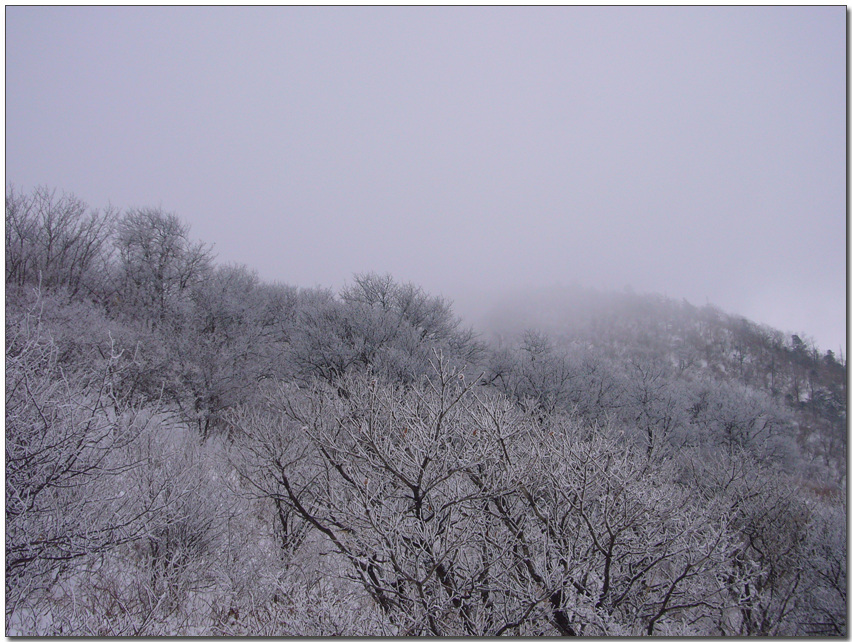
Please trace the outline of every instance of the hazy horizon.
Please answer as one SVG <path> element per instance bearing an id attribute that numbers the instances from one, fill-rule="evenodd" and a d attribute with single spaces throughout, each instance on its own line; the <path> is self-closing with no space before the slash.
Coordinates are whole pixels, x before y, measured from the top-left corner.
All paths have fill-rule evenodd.
<path id="1" fill-rule="evenodd" d="M 470 320 L 486 298 L 513 291 L 573 284 L 604 290 L 633 289 L 718 307 L 787 332 L 805 332 L 824 350 L 846 347 L 846 7 L 206 7 L 6 7 L 6 183 L 27 192 L 38 184 L 77 194 L 93 207 L 163 206 L 191 224 L 193 237 L 214 245 L 219 261 L 244 263 L 268 280 L 338 289 L 357 272 L 386 272 L 455 301 L 457 311 Z"/>

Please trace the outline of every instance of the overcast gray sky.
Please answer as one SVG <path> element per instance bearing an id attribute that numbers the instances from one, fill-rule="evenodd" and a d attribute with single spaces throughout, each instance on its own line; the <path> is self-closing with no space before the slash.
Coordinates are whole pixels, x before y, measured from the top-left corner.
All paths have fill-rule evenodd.
<path id="1" fill-rule="evenodd" d="M 832 7 L 155 8 L 6 7 L 6 182 L 28 191 L 38 183 L 75 193 L 94 207 L 161 206 L 190 222 L 195 237 L 214 244 L 220 261 L 247 263 L 267 279 L 305 286 L 341 286 L 356 271 L 388 272 L 454 299 L 463 314 L 485 293 L 511 288 L 577 283 L 592 287 L 657 292 L 700 305 L 708 302 L 780 329 L 808 333 L 824 349 L 837 349 L 846 342 L 846 8 Z"/>

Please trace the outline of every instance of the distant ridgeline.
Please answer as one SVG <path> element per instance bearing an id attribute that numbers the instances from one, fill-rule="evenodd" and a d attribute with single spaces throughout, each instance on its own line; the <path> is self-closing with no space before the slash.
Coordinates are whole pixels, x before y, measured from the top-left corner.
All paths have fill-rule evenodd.
<path id="1" fill-rule="evenodd" d="M 533 292 L 506 300 L 494 308 L 484 324 L 493 340 L 501 342 L 516 340 L 531 328 L 550 337 L 553 343 L 577 351 L 579 347 L 612 358 L 655 360 L 680 378 L 690 380 L 708 375 L 718 381 L 735 382 L 749 390 L 760 391 L 793 413 L 800 443 L 846 470 L 847 373 L 845 358 L 829 350 L 823 355 L 811 341 L 724 312 L 712 305 L 698 307 L 661 296 L 628 292 L 601 292 L 574 286 Z"/>
<path id="2" fill-rule="evenodd" d="M 416 635 L 846 635 L 846 366 L 842 355 L 820 354 L 809 342 L 719 311 L 653 296 L 573 290 L 528 296 L 494 312 L 483 336 L 466 327 L 447 300 L 385 274 L 358 274 L 341 292 L 264 282 L 245 265 L 217 265 L 209 246 L 190 238 L 188 225 L 162 209 L 92 211 L 78 198 L 41 189 L 26 195 L 9 188 L 6 195 L 6 635 Z"/>

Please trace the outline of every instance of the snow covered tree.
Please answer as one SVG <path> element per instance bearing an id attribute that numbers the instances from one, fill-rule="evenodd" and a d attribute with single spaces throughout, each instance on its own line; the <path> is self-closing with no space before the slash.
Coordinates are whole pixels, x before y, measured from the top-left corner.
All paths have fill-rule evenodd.
<path id="1" fill-rule="evenodd" d="M 435 376 L 405 390 L 355 372 L 344 376 L 333 386 L 321 382 L 309 389 L 283 388 L 272 395 L 266 422 L 237 414 L 247 452 L 255 453 L 240 466 L 244 475 L 260 493 L 280 505 L 291 532 L 308 526 L 324 537 L 349 568 L 349 574 L 374 600 L 394 634 L 492 635 L 505 633 L 618 634 L 690 631 L 690 621 L 717 616 L 725 595 L 713 578 L 728 562 L 732 533 L 704 513 L 690 489 L 673 484 L 674 470 L 657 467 L 650 471 L 647 458 L 562 418 L 524 413 L 503 396 L 490 394 L 455 371 L 437 363 Z"/>
<path id="2" fill-rule="evenodd" d="M 59 364 L 57 345 L 42 324 L 38 305 L 27 314 L 6 320 L 6 394 L 5 401 L 6 459 L 6 633 L 14 621 L 26 631 L 25 620 L 39 617 L 35 605 L 70 568 L 138 536 L 151 506 L 133 503 L 112 485 L 115 479 L 138 463 L 125 459 L 121 450 L 135 439 L 144 426 L 146 415 L 112 384 L 123 377 L 115 372 L 126 364 L 117 353 L 111 351 L 97 367 L 85 368 Z"/>
<path id="3" fill-rule="evenodd" d="M 171 369 L 174 374 L 169 391 L 170 397 L 180 408 L 181 416 L 197 425 L 202 435 L 207 435 L 219 425 L 222 412 L 252 398 L 260 381 L 273 376 L 281 370 L 279 354 L 286 348 L 276 315 L 283 312 L 272 297 L 272 290 L 263 287 L 256 273 L 243 266 L 220 266 L 211 270 L 204 280 L 196 283 L 190 289 L 187 303 L 162 322 L 160 335 L 171 362 Z"/>
<path id="4" fill-rule="evenodd" d="M 38 285 L 47 288 L 66 287 L 70 296 L 80 293 L 97 294 L 109 259 L 109 244 L 116 213 L 111 209 L 90 211 L 83 201 L 71 194 L 57 195 L 55 191 L 42 187 L 36 188 L 31 195 L 22 194 L 9 187 L 6 194 L 5 252 L 7 285 L 21 286 L 25 284 Z"/>
<path id="5" fill-rule="evenodd" d="M 506 473 L 504 454 L 529 421 L 522 420 L 519 427 L 505 423 L 518 412 L 505 400 L 480 399 L 476 394 L 476 381 L 464 381 L 459 372 L 438 366 L 434 377 L 404 391 L 354 372 L 344 377 L 334 387 L 319 383 L 309 391 L 283 390 L 277 402 L 290 427 L 279 426 L 276 432 L 286 436 L 279 449 L 272 449 L 266 437 L 247 437 L 263 463 L 243 469 L 274 500 L 284 502 L 301 520 L 323 535 L 348 564 L 351 576 L 372 597 L 395 634 L 494 634 L 527 629 L 542 608 L 549 610 L 549 603 L 525 580 L 513 581 L 515 560 L 508 552 L 516 539 L 503 522 L 486 509 L 488 503 L 515 492 Z"/>
<path id="6" fill-rule="evenodd" d="M 188 293 L 190 287 L 198 283 L 209 274 L 212 258 L 210 249 L 204 243 L 191 241 L 189 237 L 189 226 L 181 221 L 175 214 L 165 212 L 160 209 L 143 208 L 127 211 L 118 222 L 116 238 L 120 273 L 119 308 L 132 318 L 140 318 L 155 326 L 163 321 L 172 310 Z"/>
<path id="7" fill-rule="evenodd" d="M 570 381 L 577 376 L 567 352 L 557 347 L 549 336 L 539 332 L 527 330 L 524 334 L 519 345 L 514 352 L 500 351 L 492 360 L 489 379 L 493 385 L 530 411 L 538 411 L 543 415 L 567 408 L 571 390 Z"/>
<path id="8" fill-rule="evenodd" d="M 621 414 L 625 425 L 643 444 L 649 457 L 659 458 L 669 456 L 672 451 L 685 443 L 689 437 L 685 430 L 688 419 L 689 396 L 686 387 L 674 374 L 672 369 L 658 359 L 650 359 L 632 358 L 626 366 L 625 393 L 622 398 Z"/>
<path id="9" fill-rule="evenodd" d="M 450 304 L 442 298 L 429 296 L 419 288 L 394 282 L 392 277 L 369 274 L 355 276 L 355 284 L 343 290 L 339 300 L 328 290 L 315 290 L 302 293 L 290 340 L 291 357 L 300 380 L 306 383 L 316 376 L 331 383 L 349 371 L 370 372 L 382 378 L 410 383 L 431 372 L 429 362 L 435 348 L 459 367 L 476 362 L 483 348 L 471 330 L 460 329 L 460 321 L 452 312 Z"/>

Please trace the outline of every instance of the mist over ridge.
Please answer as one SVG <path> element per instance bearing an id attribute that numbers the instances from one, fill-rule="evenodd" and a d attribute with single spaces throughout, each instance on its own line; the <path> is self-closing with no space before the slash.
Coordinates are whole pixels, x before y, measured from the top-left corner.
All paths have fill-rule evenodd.
<path id="1" fill-rule="evenodd" d="M 389 273 L 467 306 L 467 293 L 529 289 L 573 282 L 604 290 L 633 289 L 718 307 L 790 333 L 804 331 L 835 353 L 846 344 L 846 13 L 843 7 L 208 7 L 9 7 L 7 19 L 7 180 L 28 192 L 39 183 L 78 193 L 95 206 L 140 207 L 156 203 L 179 214 L 227 262 L 249 264 L 268 280 L 339 289 L 357 272 Z M 62 110 L 48 108 L 62 95 Z"/>

